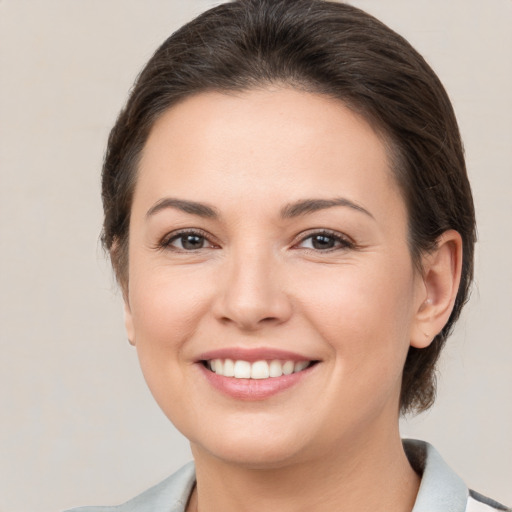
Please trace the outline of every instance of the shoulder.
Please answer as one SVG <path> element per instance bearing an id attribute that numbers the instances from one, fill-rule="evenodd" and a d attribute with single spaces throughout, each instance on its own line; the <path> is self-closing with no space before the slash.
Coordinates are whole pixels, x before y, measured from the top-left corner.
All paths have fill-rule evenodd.
<path id="1" fill-rule="evenodd" d="M 415 440 L 404 440 L 403 445 L 411 465 L 421 477 L 420 489 L 412 512 L 484 512 L 501 511 L 512 512 L 512 510 L 469 489 L 463 481 L 446 463 L 434 447 L 427 443 Z"/>
<path id="2" fill-rule="evenodd" d="M 160 512 L 163 510 L 170 512 L 184 512 L 189 497 L 195 482 L 195 468 L 193 463 L 191 462 L 163 481 L 135 497 L 123 504 L 116 506 L 104 506 L 80 507 L 69 510 L 66 512 Z"/>
<path id="3" fill-rule="evenodd" d="M 470 489 L 467 507 L 465 512 L 491 512 L 495 511 L 512 512 L 512 509 L 505 506 Z"/>

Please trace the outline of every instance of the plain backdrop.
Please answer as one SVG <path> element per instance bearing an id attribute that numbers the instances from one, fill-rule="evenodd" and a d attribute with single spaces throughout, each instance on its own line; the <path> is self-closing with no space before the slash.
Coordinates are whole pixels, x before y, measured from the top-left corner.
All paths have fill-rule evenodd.
<path id="1" fill-rule="evenodd" d="M 127 343 L 123 328 L 121 300 L 98 242 L 101 223 L 99 176 L 107 135 L 138 71 L 160 43 L 181 24 L 216 2 L 195 0 L 0 0 L 0 512 L 50 512 L 81 504 L 116 504 L 128 499 L 171 473 L 191 457 L 186 442 L 158 409 L 143 382 L 134 351 Z M 402 435 L 430 440 L 471 487 L 511 505 L 512 499 L 512 171 L 512 0 L 353 0 L 352 4 L 367 9 L 410 40 L 436 70 L 453 100 L 465 143 L 470 177 L 473 184 L 479 227 L 475 286 L 470 303 L 446 349 L 440 366 L 438 398 L 434 410 L 402 424 Z"/>

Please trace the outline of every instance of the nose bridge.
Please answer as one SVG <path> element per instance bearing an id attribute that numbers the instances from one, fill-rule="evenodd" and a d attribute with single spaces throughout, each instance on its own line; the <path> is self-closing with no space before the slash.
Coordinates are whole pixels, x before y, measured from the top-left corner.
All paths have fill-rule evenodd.
<path id="1" fill-rule="evenodd" d="M 287 320 L 291 313 L 291 305 L 288 297 L 283 287 L 282 265 L 279 259 L 270 247 L 262 247 L 262 244 L 249 243 L 242 246 L 234 247 L 230 253 L 223 278 L 223 285 L 218 304 L 217 315 L 222 321 L 235 323 L 241 328 L 247 330 L 254 330 L 269 323 L 281 323 Z"/>

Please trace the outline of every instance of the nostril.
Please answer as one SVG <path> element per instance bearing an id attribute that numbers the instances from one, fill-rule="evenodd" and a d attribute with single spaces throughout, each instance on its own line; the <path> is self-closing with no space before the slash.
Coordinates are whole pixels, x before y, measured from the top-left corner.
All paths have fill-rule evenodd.
<path id="1" fill-rule="evenodd" d="M 260 320 L 260 322 L 270 323 L 271 322 L 278 321 L 280 320 L 276 317 L 272 317 L 268 316 L 270 317 L 266 317 Z"/>

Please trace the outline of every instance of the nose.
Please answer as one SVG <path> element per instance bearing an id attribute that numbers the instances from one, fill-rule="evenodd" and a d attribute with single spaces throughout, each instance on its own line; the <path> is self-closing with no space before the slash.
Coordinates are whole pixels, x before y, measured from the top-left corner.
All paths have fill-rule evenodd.
<path id="1" fill-rule="evenodd" d="M 226 263 L 224 275 L 219 277 L 220 286 L 213 310 L 217 319 L 223 323 L 234 325 L 245 331 L 255 331 L 269 325 L 278 325 L 287 321 L 292 313 L 292 303 L 284 288 L 283 262 L 276 261 L 277 258 L 269 254 L 262 254 L 253 250 L 241 252 L 231 258 Z"/>

